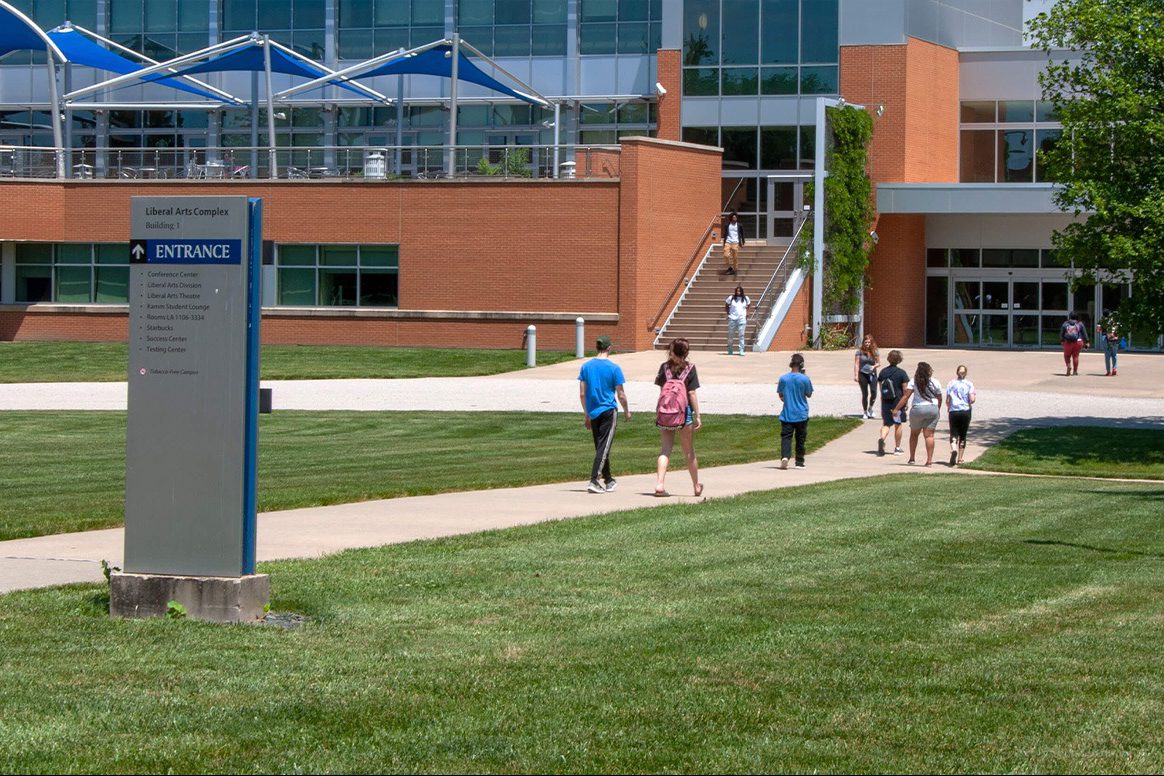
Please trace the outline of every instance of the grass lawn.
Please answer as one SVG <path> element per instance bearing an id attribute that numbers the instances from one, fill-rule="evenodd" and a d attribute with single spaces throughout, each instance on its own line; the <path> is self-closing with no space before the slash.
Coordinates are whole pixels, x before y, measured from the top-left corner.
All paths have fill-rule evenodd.
<path id="1" fill-rule="evenodd" d="M 398 378 L 467 376 L 495 374 L 524 369 L 525 350 L 493 350 L 265 345 L 261 354 L 261 379 Z M 0 383 L 33 382 L 92 382 L 125 381 L 127 377 L 127 346 L 122 343 L 55 342 L 0 342 Z M 539 351 L 536 362 L 541 366 L 574 359 L 573 352 Z"/>
<path id="2" fill-rule="evenodd" d="M 1164 430 L 1143 428 L 1079 427 L 1064 427 L 1028 429 L 1017 432 L 989 449 L 969 466 L 984 470 L 1070 476 L 1083 476 L 1164 480 Z"/>
<path id="3" fill-rule="evenodd" d="M 295 412 L 282 411 L 260 417 L 258 505 L 260 511 L 444 492 L 588 479 L 593 453 L 592 436 L 582 425 L 580 413 Z M 121 525 L 124 507 L 125 412 L 9 412 L 0 414 L 0 494 L 4 495 L 0 540 Z M 702 467 L 778 458 L 778 420 L 753 416 L 707 416 L 696 441 Z M 615 475 L 654 471 L 660 436 L 648 416 L 620 425 L 612 455 Z M 808 439 L 810 452 L 859 424 L 859 420 L 814 417 Z M 672 458 L 676 469 L 681 466 L 681 454 Z"/>
<path id="4" fill-rule="evenodd" d="M 649 772 L 1160 772 L 1164 767 L 1164 617 L 1164 488 L 1142 484 L 914 474 L 798 488 L 348 553 L 317 560 L 268 564 L 276 610 L 306 613 L 312 620 L 296 631 L 171 620 L 110 621 L 103 586 L 83 585 L 0 596 L 0 699 L 0 772 L 453 772 L 572 773 Z"/>

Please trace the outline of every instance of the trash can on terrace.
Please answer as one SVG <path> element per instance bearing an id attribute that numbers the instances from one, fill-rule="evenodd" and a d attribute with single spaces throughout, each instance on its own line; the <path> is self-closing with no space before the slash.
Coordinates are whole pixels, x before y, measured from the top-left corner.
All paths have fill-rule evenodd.
<path id="1" fill-rule="evenodd" d="M 560 178 L 573 179 L 576 177 L 576 162 L 572 161 L 567 161 L 560 164 Z"/>
<path id="2" fill-rule="evenodd" d="M 364 163 L 364 179 L 382 180 L 386 179 L 386 152 L 383 150 L 373 150 L 365 152 Z"/>

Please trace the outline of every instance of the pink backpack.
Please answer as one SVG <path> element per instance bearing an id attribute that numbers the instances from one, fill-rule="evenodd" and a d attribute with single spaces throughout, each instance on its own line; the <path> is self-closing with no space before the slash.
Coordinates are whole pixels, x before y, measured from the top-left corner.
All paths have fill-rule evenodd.
<path id="1" fill-rule="evenodd" d="M 665 382 L 662 387 L 656 410 L 656 424 L 659 428 L 670 429 L 679 429 L 685 425 L 688 407 L 688 393 L 685 381 L 693 366 L 690 362 L 678 376 L 674 375 L 669 364 L 664 367 Z"/>

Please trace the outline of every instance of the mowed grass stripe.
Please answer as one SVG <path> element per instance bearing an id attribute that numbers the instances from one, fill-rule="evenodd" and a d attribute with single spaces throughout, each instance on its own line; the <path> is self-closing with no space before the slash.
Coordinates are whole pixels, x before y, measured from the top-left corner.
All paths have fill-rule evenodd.
<path id="1" fill-rule="evenodd" d="M 1139 479 L 1164 479 L 1164 428 L 1132 428 L 1067 426 L 1063 427 L 1024 429 L 1013 434 L 992 447 L 969 466 L 981 470 L 1066 476 L 1082 476 Z"/>
<path id="2" fill-rule="evenodd" d="M 275 609 L 305 612 L 313 621 L 295 632 L 170 621 L 109 621 L 99 586 L 81 586 L 0 596 L 0 648 L 7 655 L 0 690 L 6 700 L 0 756 L 2 770 L 125 772 L 788 772 L 1159 772 L 1164 763 L 1163 674 L 1164 525 L 1158 517 L 1164 489 L 1120 483 L 901 475 L 799 488 L 342 554 L 319 560 L 270 563 Z"/>
<path id="3" fill-rule="evenodd" d="M 266 511 L 394 497 L 588 479 L 593 452 L 592 434 L 583 427 L 580 414 L 458 412 L 279 412 L 260 418 L 259 511 Z M 123 520 L 125 463 L 125 412 L 11 412 L 0 414 L 0 491 L 5 497 L 0 510 L 0 540 L 116 526 Z M 697 434 L 697 450 L 703 467 L 770 459 L 778 455 L 778 421 L 772 418 L 741 416 L 706 416 L 704 428 Z M 620 424 L 612 456 L 616 475 L 654 471 L 659 433 L 650 415 Z M 810 424 L 809 447 L 814 450 L 857 425 L 853 419 L 818 418 Z M 674 460 L 675 469 L 682 466 L 681 455 Z"/>
<path id="4" fill-rule="evenodd" d="M 264 345 L 260 351 L 261 378 L 267 380 L 364 378 L 386 379 L 488 375 L 520 370 L 526 366 L 525 350 L 503 350 L 329 346 Z M 114 382 L 127 380 L 127 345 L 122 343 L 60 342 L 0 342 L 0 383 L 75 382 Z M 537 355 L 538 366 L 573 360 L 574 353 L 542 350 Z"/>

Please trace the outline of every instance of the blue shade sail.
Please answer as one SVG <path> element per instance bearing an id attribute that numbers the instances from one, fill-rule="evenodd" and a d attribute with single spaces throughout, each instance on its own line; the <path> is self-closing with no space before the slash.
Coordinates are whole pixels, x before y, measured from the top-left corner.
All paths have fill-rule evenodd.
<path id="1" fill-rule="evenodd" d="M 63 28 L 47 33 L 49 39 L 53 41 L 69 63 L 86 66 L 105 71 L 121 74 L 128 74 L 146 67 L 104 47 L 76 30 Z M 159 84 L 222 102 L 223 97 L 174 79 L 171 77 L 160 76 L 150 79 Z"/>
<path id="2" fill-rule="evenodd" d="M 418 74 L 452 78 L 451 45 L 444 45 L 413 55 L 405 55 L 388 61 L 366 72 L 351 76 L 359 79 L 385 75 Z M 542 101 L 524 93 L 512 89 L 486 74 L 474 65 L 463 53 L 459 55 L 458 70 L 458 80 L 473 83 L 532 104 L 542 104 Z"/>
<path id="3" fill-rule="evenodd" d="M 256 43 L 246 47 L 213 57 L 207 61 L 179 69 L 178 75 L 191 75 L 227 71 L 262 72 L 266 69 L 262 44 Z M 327 75 L 327 71 L 297 59 L 272 46 L 270 54 L 272 72 L 314 79 Z M 369 97 L 368 93 L 357 87 L 335 81 L 335 85 L 340 86 L 363 97 Z M 157 80 L 163 76 L 151 76 L 145 80 Z"/>
<path id="4" fill-rule="evenodd" d="M 49 42 L 43 31 L 33 25 L 17 11 L 4 3 L 0 2 L 0 57 L 15 51 L 28 50 L 44 51 L 49 46 Z"/>

